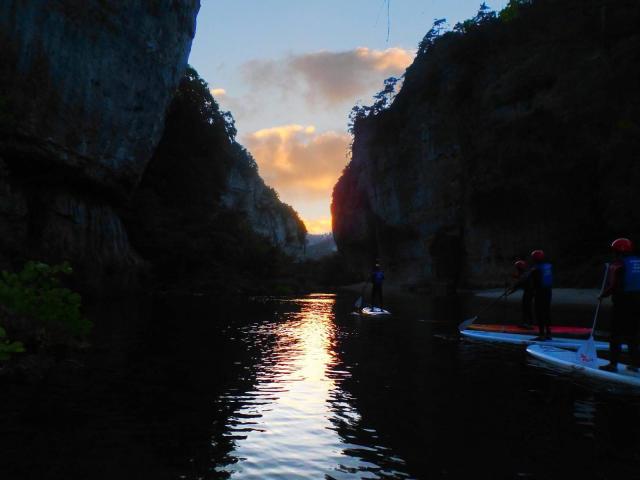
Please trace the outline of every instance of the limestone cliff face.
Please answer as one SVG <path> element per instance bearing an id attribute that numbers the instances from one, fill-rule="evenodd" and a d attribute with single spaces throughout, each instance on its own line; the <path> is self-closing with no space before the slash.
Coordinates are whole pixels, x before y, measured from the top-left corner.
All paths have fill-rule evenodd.
<path id="1" fill-rule="evenodd" d="M 2 70 L 4 106 L 11 114 L 11 124 L 6 124 L 14 133 L 10 147 L 30 154 L 40 154 L 44 162 L 59 163 L 104 186 L 125 194 L 136 184 L 163 130 L 164 112 L 184 71 L 191 41 L 195 32 L 195 17 L 199 4 L 198 0 L 170 1 L 115 0 L 107 2 L 94 0 L 9 0 L 0 3 L 0 44 L 5 58 Z"/>
<path id="2" fill-rule="evenodd" d="M 235 139 L 235 126 L 229 115 L 220 110 L 206 82 L 189 66 L 169 107 L 162 138 L 125 213 L 125 222 L 133 245 L 152 266 L 161 288 L 221 292 L 247 291 L 280 275 L 279 265 L 286 262 L 282 257 L 283 252 L 295 257 L 302 253 L 305 237 L 304 226 L 293 209 L 280 201 L 275 191 L 265 185 L 251 156 Z"/>
<path id="3" fill-rule="evenodd" d="M 107 2 L 96 0 L 8 0 L 0 3 L 0 157 L 1 163 L 0 187 L 0 266 L 6 267 L 32 257 L 56 262 L 68 258 L 81 273 L 83 280 L 101 288 L 110 284 L 124 286 L 142 265 L 141 259 L 130 246 L 127 233 L 116 211 L 138 183 L 163 130 L 165 111 L 183 74 L 194 33 L 199 0 L 166 1 L 118 0 Z"/>
<path id="4" fill-rule="evenodd" d="M 367 267 L 375 256 L 381 258 L 394 280 L 408 283 L 443 282 L 454 286 L 461 280 L 473 285 L 500 284 L 509 272 L 511 260 L 536 248 L 544 248 L 557 265 L 559 284 L 595 284 L 610 238 L 625 234 L 640 240 L 640 220 L 637 159 L 640 153 L 640 88 L 634 78 L 640 78 L 640 38 L 637 33 L 640 7 L 636 2 L 595 2 L 539 0 L 522 6 L 515 17 L 487 20 L 444 35 L 419 55 L 407 72 L 403 86 L 389 110 L 356 121 L 352 161 L 335 187 L 332 207 L 334 235 L 339 248 L 358 269 Z"/>
<path id="5" fill-rule="evenodd" d="M 247 168 L 246 159 L 238 159 L 233 164 L 228 174 L 224 191 L 221 196 L 222 203 L 226 208 L 243 213 L 255 232 L 264 237 L 274 245 L 295 258 L 301 258 L 304 253 L 305 235 L 301 230 L 297 215 L 291 208 L 281 202 L 273 189 L 267 186 L 254 168 Z"/>

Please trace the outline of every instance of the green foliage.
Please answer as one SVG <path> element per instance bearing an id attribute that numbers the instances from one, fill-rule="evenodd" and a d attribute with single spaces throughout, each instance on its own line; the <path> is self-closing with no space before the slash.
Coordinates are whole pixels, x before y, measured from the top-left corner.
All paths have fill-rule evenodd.
<path id="1" fill-rule="evenodd" d="M 79 337 L 88 334 L 92 324 L 81 315 L 81 298 L 79 294 L 61 286 L 60 276 L 72 274 L 71 266 L 66 262 L 59 265 L 51 266 L 44 263 L 29 261 L 21 271 L 17 273 L 3 271 L 0 275 L 0 303 L 13 313 L 26 316 L 37 322 L 45 329 L 52 327 L 57 328 L 61 327 L 72 335 Z"/>
<path id="2" fill-rule="evenodd" d="M 447 30 L 447 24 L 445 18 L 435 20 L 433 25 L 431 28 L 423 38 L 419 45 L 418 49 L 417 56 L 421 56 L 427 53 L 434 44 L 437 39 Z"/>
<path id="3" fill-rule="evenodd" d="M 396 94 L 396 88 L 400 78 L 396 77 L 390 77 L 384 80 L 384 88 L 373 96 L 375 102 L 370 106 L 357 105 L 353 107 L 349 115 L 348 131 L 353 134 L 359 121 L 365 118 L 379 115 L 382 112 L 390 107 Z"/>
<path id="4" fill-rule="evenodd" d="M 499 13 L 499 19 L 504 22 L 509 22 L 520 16 L 521 11 L 522 7 L 531 3 L 531 0 L 510 0 L 506 7 Z"/>
<path id="5" fill-rule="evenodd" d="M 199 124 L 199 128 L 206 130 L 206 125 L 217 127 L 220 123 L 225 131 L 229 140 L 234 143 L 237 132 L 235 121 L 230 111 L 221 111 L 218 104 L 211 94 L 208 83 L 200 77 L 197 71 L 193 67 L 188 66 L 182 81 L 174 99 L 174 103 L 180 106 L 191 115 L 191 126 Z"/>
<path id="6" fill-rule="evenodd" d="M 480 6 L 478 11 L 475 17 L 459 23 L 455 25 L 453 31 L 457 33 L 465 34 L 469 32 L 482 25 L 492 21 L 496 19 L 497 17 L 496 13 L 490 9 L 490 8 L 484 1 Z"/>
<path id="7" fill-rule="evenodd" d="M 9 359 L 12 354 L 25 352 L 24 347 L 21 342 L 13 342 L 7 339 L 7 334 L 5 330 L 0 326 L 0 361 Z"/>

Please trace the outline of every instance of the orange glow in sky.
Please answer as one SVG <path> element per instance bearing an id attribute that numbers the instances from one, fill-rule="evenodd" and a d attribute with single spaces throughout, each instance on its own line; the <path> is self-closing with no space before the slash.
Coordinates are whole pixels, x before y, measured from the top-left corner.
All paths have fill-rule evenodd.
<path id="1" fill-rule="evenodd" d="M 312 234 L 320 234 L 332 231 L 331 230 L 332 220 L 330 216 L 329 218 L 307 219 L 303 219 L 308 232 Z"/>

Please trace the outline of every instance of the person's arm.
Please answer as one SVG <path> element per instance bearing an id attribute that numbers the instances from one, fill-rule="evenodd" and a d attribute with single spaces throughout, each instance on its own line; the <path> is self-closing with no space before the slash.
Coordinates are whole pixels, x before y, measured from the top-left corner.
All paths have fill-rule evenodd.
<path id="1" fill-rule="evenodd" d="M 507 292 L 507 296 L 513 293 L 519 289 L 524 289 L 525 284 L 530 280 L 530 275 L 531 275 L 530 271 L 529 271 L 522 273 L 520 276 L 512 286 Z"/>

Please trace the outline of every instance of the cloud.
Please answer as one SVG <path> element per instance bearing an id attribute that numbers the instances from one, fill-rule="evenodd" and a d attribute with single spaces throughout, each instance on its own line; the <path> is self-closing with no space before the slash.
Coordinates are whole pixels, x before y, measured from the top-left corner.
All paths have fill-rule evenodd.
<path id="1" fill-rule="evenodd" d="M 223 88 L 212 88 L 211 87 L 210 92 L 214 97 L 222 97 L 226 96 L 227 93 L 225 89 Z"/>
<path id="2" fill-rule="evenodd" d="M 320 217 L 322 218 L 308 219 L 303 219 L 308 232 L 312 234 L 326 233 L 332 231 L 332 222 L 331 217 Z"/>
<path id="3" fill-rule="evenodd" d="M 317 132 L 314 126 L 307 126 L 292 124 L 263 129 L 245 136 L 242 141 L 256 159 L 261 175 L 270 186 L 274 187 L 285 202 L 295 205 L 304 202 L 322 202 L 323 210 L 327 208 L 333 187 L 347 162 L 346 154 L 351 138 L 346 132 Z"/>
<path id="4" fill-rule="evenodd" d="M 290 55 L 280 60 L 255 60 L 245 63 L 242 69 L 245 80 L 255 88 L 262 89 L 277 88 L 285 96 L 290 94 L 299 95 L 301 91 L 311 105 L 323 104 L 333 106 L 346 102 L 353 103 L 360 97 L 371 94 L 381 88 L 382 80 L 388 76 L 400 76 L 413 60 L 414 52 L 400 48 L 391 48 L 384 50 L 375 50 L 363 47 L 352 50 L 337 52 L 324 51 L 302 54 Z"/>
<path id="5" fill-rule="evenodd" d="M 222 110 L 231 111 L 236 121 L 242 121 L 256 116 L 260 111 L 260 102 L 251 94 L 240 97 L 236 97 L 229 94 L 225 88 L 211 88 L 210 91 Z"/>

